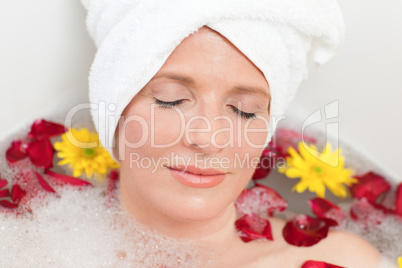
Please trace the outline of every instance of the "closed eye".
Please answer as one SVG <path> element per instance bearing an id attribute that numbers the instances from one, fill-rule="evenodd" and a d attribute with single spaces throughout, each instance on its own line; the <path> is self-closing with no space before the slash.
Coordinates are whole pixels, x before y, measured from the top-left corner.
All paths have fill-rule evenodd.
<path id="1" fill-rule="evenodd" d="M 170 108 L 179 105 L 184 102 L 184 99 L 182 99 L 170 102 L 166 102 L 155 98 L 155 103 L 159 105 L 159 107 L 164 108 Z M 252 119 L 256 118 L 256 114 L 254 113 L 247 113 L 240 110 L 233 106 L 230 106 L 232 110 L 243 118 L 248 119 L 252 118 Z"/>
<path id="2" fill-rule="evenodd" d="M 159 105 L 159 107 L 164 108 L 170 108 L 176 106 L 180 104 L 185 100 L 183 99 L 170 102 L 161 101 L 161 100 L 155 98 L 155 103 Z"/>
<path id="3" fill-rule="evenodd" d="M 247 113 L 240 110 L 233 106 L 230 106 L 232 110 L 243 118 L 248 119 L 252 118 L 252 119 L 256 118 L 256 114 L 254 113 Z"/>

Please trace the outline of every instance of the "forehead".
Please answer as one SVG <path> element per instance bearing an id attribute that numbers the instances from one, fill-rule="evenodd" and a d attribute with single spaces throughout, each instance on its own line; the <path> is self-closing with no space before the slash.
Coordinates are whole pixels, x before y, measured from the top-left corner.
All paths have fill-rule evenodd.
<path id="1" fill-rule="evenodd" d="M 158 80 L 156 79 L 162 78 L 166 78 L 173 81 L 181 82 L 185 84 L 197 87 L 197 81 L 192 77 L 185 74 L 180 73 L 166 72 L 162 72 L 152 78 L 151 81 Z M 237 84 L 239 85 L 234 85 L 232 88 L 232 92 L 251 93 L 257 94 L 262 97 L 267 99 L 270 100 L 271 98 L 269 91 L 269 89 L 267 90 L 266 88 L 258 86 L 252 86 L 245 84 L 246 85 Z"/>

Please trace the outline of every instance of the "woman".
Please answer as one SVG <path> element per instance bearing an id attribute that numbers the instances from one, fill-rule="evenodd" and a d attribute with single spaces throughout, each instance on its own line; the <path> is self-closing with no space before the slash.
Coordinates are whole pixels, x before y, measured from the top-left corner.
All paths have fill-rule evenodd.
<path id="1" fill-rule="evenodd" d="M 99 49 L 90 75 L 90 99 L 95 103 L 106 102 L 108 109 L 104 115 L 93 110 L 93 118 L 102 142 L 121 166 L 120 195 L 123 207 L 140 222 L 167 236 L 178 238 L 190 238 L 205 242 L 215 254 L 211 265 L 215 267 L 300 267 L 305 260 L 314 259 L 346 267 L 378 267 L 380 254 L 367 243 L 354 235 L 338 231 L 330 232 L 327 238 L 311 248 L 299 248 L 286 244 L 281 235 L 284 221 L 270 217 L 274 241 L 244 243 L 237 234 L 234 224 L 238 216 L 233 203 L 250 180 L 256 166 L 256 162 L 275 127 L 273 119 L 281 113 L 300 83 L 307 75 L 307 68 L 313 63 L 324 63 L 337 50 L 342 39 L 342 25 L 335 2 L 326 3 L 282 1 L 277 7 L 273 1 L 259 1 L 245 13 L 260 9 L 270 12 L 263 24 L 257 19 L 250 20 L 242 14 L 236 17 L 220 15 L 222 20 L 212 20 L 207 24 L 196 20 L 197 16 L 208 18 L 209 14 L 219 13 L 226 7 L 222 14 L 236 14 L 249 6 L 241 1 L 215 3 L 208 1 L 198 3 L 194 1 L 140 2 L 117 1 L 108 3 L 84 1 L 89 13 L 87 22 L 89 30 Z M 241 41 L 229 30 L 238 27 L 240 33 L 252 33 Z M 237 42 L 237 47 L 224 36 L 211 28 L 220 29 Z M 192 33 L 188 35 L 184 30 L 188 21 L 194 21 L 193 29 L 187 25 Z M 169 28 L 175 19 L 183 24 L 177 24 L 177 29 Z M 169 35 L 180 36 L 168 44 Z M 261 29 L 266 29 L 261 38 L 255 35 Z M 158 37 L 161 43 L 153 42 Z M 245 40 L 251 36 L 254 40 Z"/>
<path id="2" fill-rule="evenodd" d="M 167 103 L 185 99 L 178 106 L 187 121 L 196 116 L 207 118 L 212 125 L 210 131 L 206 132 L 207 124 L 198 117 L 186 130 L 188 135 L 167 148 L 156 149 L 151 146 L 151 133 L 147 138 L 147 142 L 139 148 L 125 148 L 125 160 L 121 162 L 121 200 L 124 206 L 136 219 L 166 235 L 179 238 L 190 238 L 209 241 L 219 257 L 216 267 L 251 267 L 254 260 L 256 267 L 299 267 L 306 259 L 316 259 L 348 267 L 376 267 L 379 255 L 372 247 L 359 238 L 347 233 L 334 232 L 317 245 L 306 249 L 296 248 L 286 243 L 280 234 L 284 223 L 281 219 L 271 219 L 274 242 L 269 241 L 262 243 L 244 243 L 237 234 L 234 223 L 238 216 L 233 202 L 248 183 L 255 169 L 251 161 L 244 166 L 235 165 L 235 156 L 251 155 L 249 159 L 259 157 L 268 132 L 254 133 L 232 137 L 235 144 L 241 139 L 242 147 L 216 146 L 230 142 L 230 136 L 223 132 L 214 139 L 212 135 L 220 129 L 229 128 L 226 120 L 212 120 L 218 116 L 226 116 L 235 122 L 241 115 L 231 109 L 231 105 L 238 108 L 241 104 L 243 112 L 256 114 L 268 119 L 269 113 L 269 97 L 259 92 L 244 92 L 230 90 L 238 83 L 263 88 L 269 93 L 269 86 L 260 71 L 241 52 L 222 36 L 207 27 L 202 27 L 198 32 L 187 38 L 178 46 L 155 76 L 134 98 L 123 112 L 125 120 L 133 115 L 145 118 L 147 124 L 151 126 L 151 108 L 156 99 Z M 180 137 L 180 116 L 171 108 L 155 108 L 155 144 L 166 145 Z M 224 179 L 214 178 L 220 184 L 206 185 L 199 183 L 188 185 L 177 176 L 177 171 L 171 169 L 183 169 L 185 163 L 198 167 L 200 173 L 212 166 L 218 167 L 212 174 L 224 174 Z M 124 131 L 119 132 L 119 140 L 139 141 L 143 135 L 141 127 L 136 122 L 126 124 Z M 139 158 L 172 159 L 164 165 L 144 169 L 137 159 Z M 264 119 L 241 119 L 241 131 L 248 120 L 256 120 L 249 124 L 253 129 L 264 129 Z M 179 74 L 190 77 L 196 82 L 192 85 L 177 79 Z M 228 164 L 217 165 L 207 158 L 229 159 Z M 246 143 L 247 138 L 260 145 L 258 149 Z M 170 156 L 171 152 L 182 157 L 184 162 Z M 177 73 L 169 78 L 166 73 Z M 235 136 L 239 130 L 233 129 Z"/>

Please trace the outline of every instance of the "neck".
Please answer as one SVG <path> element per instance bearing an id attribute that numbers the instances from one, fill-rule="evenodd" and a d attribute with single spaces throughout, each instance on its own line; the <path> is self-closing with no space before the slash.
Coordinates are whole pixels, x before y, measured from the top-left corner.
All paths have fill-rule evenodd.
<path id="1" fill-rule="evenodd" d="M 125 202 L 124 194 L 121 197 L 123 205 L 128 212 L 139 222 L 150 227 L 154 230 L 163 235 L 179 239 L 193 239 L 206 242 L 211 242 L 215 245 L 221 245 L 230 243 L 239 238 L 234 224 L 238 216 L 234 203 L 231 203 L 222 213 L 211 219 L 200 221 L 187 221 L 174 218 L 162 212 L 154 207 L 150 204 L 145 202 L 140 202 L 142 200 L 137 200 L 138 202 L 132 202 L 132 196 L 130 202 Z"/>

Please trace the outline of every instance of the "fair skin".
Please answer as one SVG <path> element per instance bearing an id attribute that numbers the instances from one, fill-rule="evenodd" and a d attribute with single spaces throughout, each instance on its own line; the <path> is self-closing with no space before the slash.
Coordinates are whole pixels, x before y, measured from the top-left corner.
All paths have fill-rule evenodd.
<path id="1" fill-rule="evenodd" d="M 236 211 L 234 201 L 250 180 L 256 166 L 251 160 L 260 157 L 268 131 L 270 95 L 269 85 L 261 71 L 243 54 L 223 36 L 207 27 L 202 27 L 199 31 L 186 38 L 175 49 L 155 76 L 133 99 L 121 115 L 126 119 L 124 128 L 119 128 L 117 132 L 121 163 L 120 188 L 122 205 L 135 219 L 165 235 L 178 238 L 190 238 L 209 243 L 217 256 L 214 261 L 215 267 L 299 267 L 307 259 L 320 260 L 348 267 L 375 267 L 379 260 L 379 253 L 367 243 L 356 236 L 338 231 L 330 233 L 329 237 L 311 248 L 300 248 L 289 245 L 282 239 L 281 231 L 284 223 L 281 219 L 270 218 L 275 241 L 255 241 L 245 244 L 238 236 L 234 223 L 239 216 Z M 173 177 L 167 166 L 184 163 L 174 163 L 170 160 L 161 165 L 144 168 L 136 159 L 170 159 L 172 153 L 185 159 L 189 164 L 202 168 L 214 168 L 225 173 L 225 178 L 220 184 L 207 188 L 200 188 L 184 185 Z M 141 117 L 149 128 L 147 133 L 138 120 L 126 120 L 134 115 Z M 160 107 L 160 102 L 155 99 L 165 102 L 182 101 L 173 107 Z M 261 90 L 253 92 L 237 89 L 238 85 Z M 211 158 L 228 160 L 218 163 L 208 162 Z M 142 146 L 126 146 L 137 142 L 144 138 Z M 164 148 L 155 148 L 155 144 L 170 144 Z M 245 161 L 242 167 L 236 160 L 236 156 Z M 177 75 L 190 77 L 193 81 L 182 78 L 178 79 Z M 259 131 L 241 132 L 246 128 Z M 243 116 L 238 114 L 237 110 L 244 112 Z M 167 74 L 176 73 L 175 77 Z"/>

